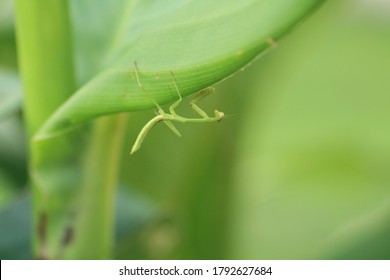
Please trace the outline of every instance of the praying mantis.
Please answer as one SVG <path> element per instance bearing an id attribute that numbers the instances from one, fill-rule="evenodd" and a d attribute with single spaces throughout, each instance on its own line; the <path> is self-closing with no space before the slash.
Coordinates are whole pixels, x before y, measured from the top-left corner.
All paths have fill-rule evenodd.
<path id="1" fill-rule="evenodd" d="M 183 117 L 178 115 L 175 110 L 178 105 L 182 102 L 182 97 L 180 92 L 177 86 L 176 80 L 172 71 L 170 71 L 175 89 L 178 95 L 179 99 L 169 107 L 169 113 L 165 112 L 157 102 L 153 100 L 154 103 L 157 108 L 156 116 L 146 123 L 139 133 L 130 153 L 132 155 L 140 149 L 143 142 L 149 132 L 154 126 L 160 122 L 164 122 L 173 133 L 179 137 L 182 135 L 174 125 L 173 122 L 188 123 L 202 123 L 219 122 L 224 118 L 225 114 L 217 110 L 214 111 L 214 115 L 212 118 L 195 103 L 212 93 L 215 92 L 215 89 L 211 87 L 206 88 L 200 91 L 190 103 L 191 108 L 199 115 L 202 117 L 200 118 L 189 118 Z M 138 73 L 138 69 L 137 64 L 138 63 L 134 62 L 134 71 L 135 75 L 138 85 L 142 91 L 146 93 L 146 92 L 142 85 Z"/>

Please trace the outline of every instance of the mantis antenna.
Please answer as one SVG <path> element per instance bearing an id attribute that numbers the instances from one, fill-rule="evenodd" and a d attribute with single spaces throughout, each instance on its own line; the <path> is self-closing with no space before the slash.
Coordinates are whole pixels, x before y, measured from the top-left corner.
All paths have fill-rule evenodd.
<path id="1" fill-rule="evenodd" d="M 191 108 L 199 115 L 202 117 L 200 118 L 188 118 L 180 116 L 175 112 L 176 107 L 182 102 L 182 97 L 178 87 L 176 81 L 175 77 L 172 71 L 170 71 L 172 78 L 173 83 L 179 98 L 178 100 L 169 107 L 169 113 L 166 113 L 159 105 L 156 101 L 152 99 L 154 104 L 157 108 L 157 115 L 148 122 L 145 125 L 140 132 L 131 150 L 130 154 L 132 155 L 141 148 L 142 143 L 149 132 L 156 124 L 162 121 L 178 136 L 181 137 L 181 134 L 173 124 L 172 122 L 189 123 L 200 123 L 219 122 L 224 118 L 225 114 L 217 110 L 214 111 L 214 116 L 212 117 L 208 116 L 206 112 L 201 109 L 196 103 L 198 101 L 202 99 L 210 94 L 215 92 L 215 89 L 211 87 L 206 88 L 200 91 L 190 103 Z M 137 64 L 138 63 L 134 62 L 135 68 L 135 74 L 137 81 L 138 85 L 145 94 L 146 92 L 141 83 L 139 78 Z"/>

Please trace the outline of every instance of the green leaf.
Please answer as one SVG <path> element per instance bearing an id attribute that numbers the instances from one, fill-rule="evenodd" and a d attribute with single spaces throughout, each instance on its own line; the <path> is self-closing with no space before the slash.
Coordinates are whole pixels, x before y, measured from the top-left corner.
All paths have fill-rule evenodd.
<path id="1" fill-rule="evenodd" d="M 66 5 L 62 2 L 53 2 L 48 9 L 46 1 L 33 2 L 18 0 L 17 10 L 19 47 L 25 90 L 25 104 L 30 135 L 34 133 L 51 112 L 56 111 L 36 135 L 36 139 L 54 136 L 101 115 L 124 111 L 152 108 L 155 102 L 162 104 L 177 100 L 178 96 L 173 84 L 172 71 L 183 96 L 188 95 L 217 82 L 236 72 L 264 51 L 274 46 L 276 40 L 288 31 L 321 1 L 310 0 L 278 1 L 175 1 L 70 1 L 71 5 L 78 83 L 83 86 L 77 90 L 69 100 L 56 110 L 57 106 L 73 91 L 73 76 L 67 24 Z M 47 141 L 33 141 L 31 148 L 31 177 L 35 187 L 34 200 L 34 245 L 37 256 L 48 258 L 108 258 L 111 245 L 111 205 L 117 167 L 116 163 L 124 124 L 121 119 L 102 118 L 92 129 L 93 137 L 88 137 L 88 128 L 77 136 L 69 134 Z M 141 90 L 134 74 L 135 60 L 138 65 L 140 80 L 146 92 Z M 69 229 L 75 233 L 75 239 L 71 242 L 65 242 Z M 41 26 L 46 26 L 48 21 L 52 24 L 52 33 L 43 32 Z"/>
<path id="2" fill-rule="evenodd" d="M 81 57 L 88 52 L 92 52 L 84 60 L 84 68 L 79 64 L 80 81 L 91 77 L 89 81 L 82 87 L 62 106 L 57 110 L 36 135 L 35 139 L 51 137 L 68 129 L 102 115 L 125 111 L 139 110 L 155 107 L 154 102 L 164 104 L 177 100 L 178 96 L 173 84 L 172 71 L 182 96 L 189 95 L 218 82 L 238 71 L 266 50 L 274 47 L 278 39 L 323 1 L 319 0 L 294 0 L 286 2 L 281 0 L 209 1 L 169 1 L 152 0 L 148 1 L 119 1 L 106 7 L 107 14 L 96 13 L 96 1 L 72 1 L 73 6 L 76 38 L 77 57 Z M 134 71 L 134 62 L 138 64 L 140 80 L 145 92 L 138 86 Z M 83 35 L 97 40 L 82 40 Z M 92 32 L 99 32 L 104 35 L 94 36 Z"/>

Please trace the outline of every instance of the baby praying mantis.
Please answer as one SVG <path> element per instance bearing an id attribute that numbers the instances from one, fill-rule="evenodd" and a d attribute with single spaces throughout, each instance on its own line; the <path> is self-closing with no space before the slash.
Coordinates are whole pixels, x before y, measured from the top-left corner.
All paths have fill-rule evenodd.
<path id="1" fill-rule="evenodd" d="M 224 113 L 217 110 L 214 111 L 214 117 L 209 116 L 195 103 L 202 99 L 215 91 L 215 89 L 211 87 L 201 90 L 190 103 L 191 108 L 198 114 L 202 117 L 200 118 L 188 118 L 180 116 L 175 112 L 176 107 L 182 102 L 182 97 L 179 90 L 177 86 L 176 80 L 172 71 L 170 71 L 175 89 L 178 95 L 179 99 L 169 107 L 169 113 L 167 113 L 160 107 L 158 103 L 153 100 L 154 103 L 157 108 L 157 116 L 153 118 L 143 127 L 138 136 L 131 150 L 130 154 L 132 155 L 139 150 L 145 138 L 151 129 L 158 123 L 163 121 L 172 131 L 175 134 L 179 137 L 181 137 L 181 134 L 173 124 L 172 122 L 189 123 L 200 123 L 217 122 L 221 121 L 225 117 Z M 135 66 L 134 71 L 137 81 L 138 85 L 145 94 L 146 92 L 141 84 L 138 73 L 137 64 L 135 61 Z"/>

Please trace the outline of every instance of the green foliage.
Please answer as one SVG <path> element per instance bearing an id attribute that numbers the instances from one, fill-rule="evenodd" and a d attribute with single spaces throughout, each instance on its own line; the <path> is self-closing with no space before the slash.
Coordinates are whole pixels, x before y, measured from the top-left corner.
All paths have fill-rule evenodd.
<path id="1" fill-rule="evenodd" d="M 108 258 L 112 247 L 112 213 L 120 149 L 125 117 L 121 116 L 98 120 L 88 134 L 87 128 L 60 136 L 66 130 L 102 115 L 147 108 L 177 100 L 177 91 L 172 80 L 173 75 L 182 96 L 194 93 L 229 76 L 243 67 L 267 48 L 272 48 L 278 38 L 289 30 L 321 1 L 303 0 L 286 3 L 271 1 L 238 1 L 223 2 L 224 9 L 219 9 L 222 2 L 172 1 L 163 4 L 159 1 L 120 1 L 113 4 L 97 6 L 95 1 L 70 1 L 71 16 L 67 15 L 66 3 L 55 1 L 49 5 L 42 1 L 34 2 L 19 0 L 16 5 L 22 74 L 25 84 L 25 107 L 30 135 L 34 135 L 31 144 L 32 159 L 30 168 L 35 190 L 35 250 L 40 258 Z M 73 76 L 71 33 L 75 34 L 74 46 L 79 80 L 83 85 L 72 95 L 75 82 Z M 134 65 L 138 63 L 139 82 L 144 90 L 139 85 L 134 72 Z M 36 27 L 51 25 L 50 33 Z M 54 93 L 54 97 L 48 102 L 47 97 Z M 63 105 L 57 107 L 71 95 Z M 27 34 L 37 34 L 33 38 Z"/>
<path id="2" fill-rule="evenodd" d="M 5 258 L 29 258 L 28 227 L 33 229 L 35 257 L 60 258 L 235 258 L 297 259 L 330 258 L 388 259 L 388 173 L 389 159 L 388 106 L 389 25 L 386 20 L 376 21 L 347 1 L 333 1 L 283 43 L 278 39 L 321 1 L 195 1 L 119 1 L 69 1 L 69 16 L 65 14 L 64 1 L 52 1 L 51 9 L 45 1 L 25 1 L 19 0 L 17 4 L 39 6 L 17 11 L 19 24 L 32 19 L 59 32 L 49 34 L 36 29 L 35 41 L 20 46 L 21 71 L 24 84 L 24 109 L 27 129 L 31 137 L 40 130 L 28 149 L 31 154 L 30 176 L 33 192 L 34 221 L 29 221 L 30 201 L 26 192 L 26 155 L 24 137 L 20 127 L 18 81 L 12 73 L 16 86 L 11 90 L 8 69 L 0 74 L 0 112 L 0 257 Z M 217 126 L 182 126 L 183 140 L 177 140 L 163 125 L 151 133 L 143 150 L 130 159 L 128 151 L 142 124 L 151 118 L 151 112 L 132 113 L 128 124 L 124 115 L 94 119 L 106 114 L 155 108 L 154 101 L 162 105 L 177 101 L 177 95 L 170 71 L 172 71 L 182 94 L 188 95 L 224 79 L 273 46 L 275 42 L 281 47 L 258 63 L 217 86 L 217 95 L 209 97 L 205 106 L 208 113 L 217 108 L 227 113 L 227 120 Z M 16 61 L 12 54 L 12 24 L 7 24 L 6 43 L 0 43 L 1 67 L 15 69 Z M 146 92 L 141 91 L 134 76 L 134 60 L 138 64 L 141 82 Z M 192 115 L 184 106 L 179 106 L 184 115 Z M 116 235 L 112 234 L 116 207 Z M 44 238 L 38 234 L 44 225 L 46 229 Z M 117 183 L 122 186 L 115 196 Z M 52 41 L 59 45 L 50 48 Z"/>
<path id="3" fill-rule="evenodd" d="M 315 0 L 271 1 L 248 0 L 244 1 L 189 1 L 184 3 L 180 0 L 167 2 L 155 1 L 118 1 L 114 4 L 105 4 L 97 5 L 95 1 L 71 1 L 74 18 L 74 30 L 76 34 L 76 57 L 80 59 L 81 79 L 90 78 L 88 82 L 75 93 L 48 121 L 34 139 L 40 139 L 50 137 L 72 126 L 82 123 L 98 116 L 119 112 L 137 110 L 155 107 L 154 101 L 161 104 L 177 100 L 177 93 L 173 84 L 170 71 L 173 71 L 179 90 L 183 96 L 189 95 L 218 82 L 242 68 L 266 49 L 272 47 L 280 36 L 288 31 L 305 15 L 322 1 Z M 139 88 L 134 72 L 134 62 L 138 63 L 140 81 L 147 94 Z"/>

